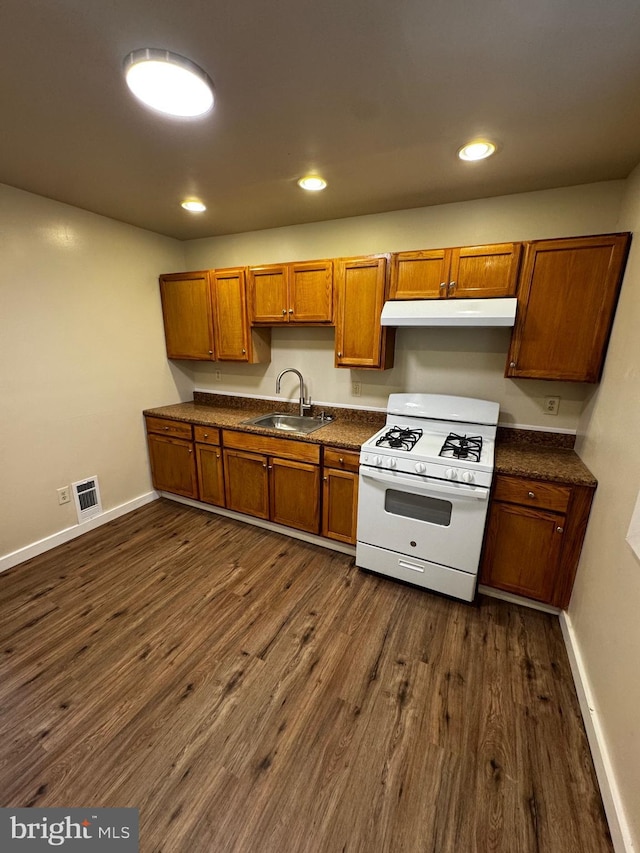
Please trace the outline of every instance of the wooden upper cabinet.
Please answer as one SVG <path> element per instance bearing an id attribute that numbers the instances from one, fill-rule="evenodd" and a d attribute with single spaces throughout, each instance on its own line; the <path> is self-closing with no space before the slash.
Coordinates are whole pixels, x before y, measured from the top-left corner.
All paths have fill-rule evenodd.
<path id="1" fill-rule="evenodd" d="M 214 329 L 215 351 L 219 359 L 249 361 L 248 325 L 246 313 L 245 278 L 245 269 L 212 270 L 211 278 L 214 312 Z"/>
<path id="2" fill-rule="evenodd" d="M 450 259 L 448 250 L 439 249 L 396 253 L 392 255 L 391 266 L 390 298 L 395 300 L 422 299 L 434 299 L 446 296 Z"/>
<path id="3" fill-rule="evenodd" d="M 329 260 L 320 260 L 249 268 L 248 276 L 249 292 L 249 315 L 252 323 L 272 325 L 290 323 L 313 325 L 320 324 L 331 324 L 333 317 L 332 313 L 333 301 L 333 262 Z"/>
<path id="4" fill-rule="evenodd" d="M 316 261 L 289 264 L 289 294 L 290 304 L 287 310 L 287 315 L 290 322 L 307 323 L 331 323 L 333 319 L 333 262 L 329 260 Z"/>
<path id="5" fill-rule="evenodd" d="M 249 315 L 251 323 L 259 323 L 272 324 L 288 322 L 288 269 L 286 264 L 272 265 L 248 268 Z"/>
<path id="6" fill-rule="evenodd" d="M 522 249 L 520 242 L 479 246 L 395 253 L 392 257 L 390 299 L 478 298 L 515 296 Z"/>
<path id="7" fill-rule="evenodd" d="M 380 317 L 387 289 L 387 271 L 388 255 L 341 259 L 335 262 L 336 317 L 336 367 L 388 369 L 393 366 L 394 329 L 380 326 Z"/>
<path id="8" fill-rule="evenodd" d="M 482 298 L 515 296 L 522 251 L 522 243 L 507 243 L 483 246 L 465 247 L 452 250 L 450 274 L 450 279 L 447 287 L 448 295 L 458 298 Z"/>
<path id="9" fill-rule="evenodd" d="M 537 241 L 527 244 L 518 296 L 518 312 L 507 363 L 506 376 L 590 382 L 599 381 L 629 247 L 630 235 L 625 233 L 580 238 Z"/>
<path id="10" fill-rule="evenodd" d="M 214 347 L 210 284 L 208 271 L 164 275 L 160 276 L 160 287 L 167 353 L 168 358 L 214 360 Z"/>

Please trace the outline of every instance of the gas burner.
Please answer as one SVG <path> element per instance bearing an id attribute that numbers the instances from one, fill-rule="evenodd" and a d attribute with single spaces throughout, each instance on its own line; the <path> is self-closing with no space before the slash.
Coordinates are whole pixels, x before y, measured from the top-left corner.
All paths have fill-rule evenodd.
<path id="1" fill-rule="evenodd" d="M 482 436 L 469 436 L 450 433 L 447 437 L 440 451 L 439 456 L 471 461 L 475 462 L 479 462 L 482 448 Z"/>
<path id="2" fill-rule="evenodd" d="M 392 427 L 382 436 L 376 442 L 376 446 L 386 447 L 399 450 L 410 451 L 414 446 L 423 434 L 423 429 L 414 429 L 399 427 Z"/>

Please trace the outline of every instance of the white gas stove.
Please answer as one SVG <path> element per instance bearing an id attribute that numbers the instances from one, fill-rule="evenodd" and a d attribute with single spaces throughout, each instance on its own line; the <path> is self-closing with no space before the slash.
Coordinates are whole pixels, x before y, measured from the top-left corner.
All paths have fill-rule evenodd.
<path id="1" fill-rule="evenodd" d="M 391 394 L 388 401 L 386 426 L 362 446 L 360 457 L 359 505 L 356 563 L 362 567 L 466 600 L 473 600 L 494 465 L 494 449 L 499 409 L 498 403 L 469 398 L 424 394 Z"/>

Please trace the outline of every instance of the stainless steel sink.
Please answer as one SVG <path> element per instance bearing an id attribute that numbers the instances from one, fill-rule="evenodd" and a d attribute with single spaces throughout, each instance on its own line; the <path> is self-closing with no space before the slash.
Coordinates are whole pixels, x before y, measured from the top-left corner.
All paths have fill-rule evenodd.
<path id="1" fill-rule="evenodd" d="M 253 425 L 276 430 L 288 433 L 308 434 L 327 425 L 332 422 L 333 418 L 329 417 L 314 417 L 277 413 L 270 413 L 241 423 L 245 425 Z"/>

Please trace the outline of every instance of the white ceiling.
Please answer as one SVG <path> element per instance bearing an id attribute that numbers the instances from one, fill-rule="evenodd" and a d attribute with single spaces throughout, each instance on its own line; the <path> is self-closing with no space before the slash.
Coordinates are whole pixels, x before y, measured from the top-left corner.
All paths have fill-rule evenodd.
<path id="1" fill-rule="evenodd" d="M 625 177 L 640 160 L 640 0 L 270 0 L 2 0 L 0 7 L 0 182 L 178 238 L 187 239 Z M 203 120 L 182 121 L 163 118 L 141 107 L 128 92 L 120 71 L 125 55 L 139 47 L 158 47 L 181 53 L 197 63 L 215 80 L 215 110 Z M 500 145 L 499 153 L 483 163 L 462 163 L 456 156 L 457 147 L 475 136 L 488 136 Z M 330 184 L 322 194 L 305 193 L 296 186 L 297 177 L 316 169 Z M 188 215 L 178 204 L 192 194 L 208 205 L 206 214 Z"/>

